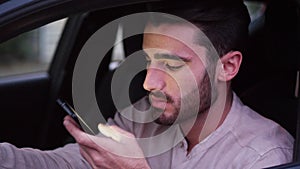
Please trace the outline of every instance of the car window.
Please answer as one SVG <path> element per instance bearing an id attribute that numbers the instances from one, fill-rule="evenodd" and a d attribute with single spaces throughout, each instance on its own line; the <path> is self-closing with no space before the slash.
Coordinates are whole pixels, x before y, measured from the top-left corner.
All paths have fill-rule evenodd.
<path id="1" fill-rule="evenodd" d="M 63 29 L 67 19 L 66 18 L 48 24 L 28 32 L 22 34 L 7 41 L 0 44 L 0 77 L 11 75 L 22 74 L 26 73 L 43 71 L 47 71 L 53 58 L 54 53 L 57 46 Z"/>
<path id="2" fill-rule="evenodd" d="M 264 2 L 254 1 L 246 1 L 244 2 L 249 12 L 250 16 L 252 22 L 263 15 L 266 9 L 266 4 Z"/>
<path id="3" fill-rule="evenodd" d="M 109 69 L 112 70 L 116 69 L 125 58 L 125 54 L 123 40 L 122 42 L 123 36 L 123 26 L 120 24 L 118 27 L 118 29 L 116 35 L 115 44 L 112 51 L 112 56 L 111 61 L 109 65 Z"/>

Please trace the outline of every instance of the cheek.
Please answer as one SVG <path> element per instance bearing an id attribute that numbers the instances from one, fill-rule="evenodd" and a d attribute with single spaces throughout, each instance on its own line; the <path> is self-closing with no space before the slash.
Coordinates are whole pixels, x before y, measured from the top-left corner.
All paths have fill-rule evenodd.
<path id="1" fill-rule="evenodd" d="M 178 78 L 177 78 L 174 76 L 169 75 L 166 81 L 166 89 L 165 89 L 167 93 L 168 94 L 172 96 L 173 98 L 177 98 L 180 97 L 180 93 L 181 87 L 180 87 Z"/>
<path id="2" fill-rule="evenodd" d="M 198 88 L 199 77 L 195 76 L 192 72 L 189 71 L 189 73 L 185 72 L 178 74 L 174 75 L 171 77 L 169 79 L 166 86 L 167 86 L 167 93 L 175 98 L 180 98 L 184 96 L 189 94 L 194 91 Z"/>
<path id="3" fill-rule="evenodd" d="M 192 93 L 190 92 L 195 92 L 195 90 L 199 90 L 198 89 L 201 84 L 200 83 L 203 78 L 205 73 L 205 69 L 202 69 L 198 66 L 193 67 L 189 66 L 189 70 L 185 70 L 185 71 L 182 76 L 178 77 L 178 80 L 177 80 L 181 90 L 183 96 L 184 95 Z"/>

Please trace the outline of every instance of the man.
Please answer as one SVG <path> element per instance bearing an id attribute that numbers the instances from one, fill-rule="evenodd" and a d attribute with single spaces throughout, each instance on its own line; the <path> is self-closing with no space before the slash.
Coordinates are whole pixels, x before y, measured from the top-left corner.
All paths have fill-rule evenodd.
<path id="1" fill-rule="evenodd" d="M 291 136 L 279 126 L 273 122 L 262 117 L 241 103 L 237 96 L 231 91 L 230 82 L 237 75 L 242 59 L 242 47 L 243 41 L 247 36 L 247 29 L 250 17 L 241 1 L 234 1 L 218 2 L 218 4 L 200 2 L 192 4 L 197 7 L 190 6 L 189 10 L 184 10 L 185 6 L 181 4 L 177 7 L 169 7 L 167 11 L 162 11 L 180 16 L 193 23 L 196 27 L 178 19 L 170 19 L 172 16 L 158 17 L 153 17 L 146 26 L 143 41 L 143 48 L 148 65 L 147 74 L 144 83 L 144 88 L 150 92 L 149 100 L 154 111 L 150 111 L 156 118 L 155 123 L 140 123 L 129 120 L 125 117 L 126 113 L 117 114 L 114 120 L 109 122 L 115 124 L 112 128 L 118 136 L 118 139 L 109 134 L 116 142 L 103 144 L 104 140 L 90 137 L 76 128 L 70 118 L 66 118 L 65 123 L 66 127 L 75 138 L 81 147 L 82 155 L 96 168 L 115 166 L 111 168 L 239 168 L 262 168 L 291 161 L 293 140 Z M 158 141 L 154 139 L 146 144 L 141 143 L 139 139 L 157 136 L 170 128 L 164 126 L 178 126 L 184 138 L 181 142 L 170 142 L 178 137 L 176 132 Z M 138 102 L 134 107 L 147 110 L 147 98 Z M 216 57 L 214 51 L 204 36 L 197 28 L 203 31 L 208 37 L 216 49 L 220 58 Z M 136 138 L 138 142 L 130 141 L 122 141 L 122 137 Z M 134 115 L 139 113 L 130 107 L 124 112 L 130 112 Z M 173 146 L 168 150 L 162 142 L 166 142 Z M 136 156 L 130 156 L 132 150 L 137 152 Z M 107 153 L 107 151 L 113 152 L 106 156 L 100 156 Z M 165 150 L 157 153 L 156 149 Z M 120 130 L 117 126 L 125 130 Z"/>
<path id="2" fill-rule="evenodd" d="M 241 45 L 247 34 L 247 29 L 249 21 L 247 10 L 240 0 L 229 0 L 224 3 L 219 2 L 215 4 L 210 2 L 175 6 L 163 12 L 173 13 L 193 23 L 193 25 L 180 19 L 164 14 L 162 18 L 154 16 L 146 25 L 143 42 L 144 57 L 147 61 L 147 73 L 144 83 L 144 88 L 149 91 L 149 96 L 142 99 L 132 106 L 117 114 L 114 119 L 109 119 L 110 126 L 99 125 L 99 130 L 108 137 L 91 136 L 81 130 L 75 122 L 68 115 L 64 121 L 64 125 L 78 142 L 53 151 L 43 152 L 30 149 L 19 150 L 8 144 L 0 145 L 0 154 L 9 154 L 10 159 L 0 158 L 0 166 L 8 168 L 20 167 L 37 168 L 50 167 L 63 168 L 161 168 L 262 168 L 289 162 L 292 158 L 293 139 L 285 130 L 275 123 L 259 115 L 243 104 L 232 91 L 230 86 L 231 81 L 237 74 L 242 60 Z M 141 113 L 137 110 L 143 110 L 155 120 L 154 122 L 143 119 L 137 122 L 134 116 Z M 212 47 L 211 42 L 216 50 Z"/>

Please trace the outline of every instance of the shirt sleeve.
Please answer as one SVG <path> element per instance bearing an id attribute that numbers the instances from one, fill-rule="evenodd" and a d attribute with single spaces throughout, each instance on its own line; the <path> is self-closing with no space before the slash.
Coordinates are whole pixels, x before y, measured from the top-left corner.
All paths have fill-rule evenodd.
<path id="1" fill-rule="evenodd" d="M 277 148 L 272 150 L 271 150 L 266 153 L 258 158 L 255 162 L 250 168 L 251 169 L 258 169 L 270 167 L 288 163 L 292 161 L 292 149 L 289 149 Z"/>
<path id="2" fill-rule="evenodd" d="M 69 144 L 57 149 L 49 151 L 43 151 L 35 149 L 29 148 L 18 148 L 8 143 L 0 143 L 0 168 L 9 169 L 30 169 L 34 168 L 53 169 L 53 168 L 58 169 L 91 169 L 90 165 L 88 164 L 80 154 L 79 150 L 79 146 L 76 144 Z"/>

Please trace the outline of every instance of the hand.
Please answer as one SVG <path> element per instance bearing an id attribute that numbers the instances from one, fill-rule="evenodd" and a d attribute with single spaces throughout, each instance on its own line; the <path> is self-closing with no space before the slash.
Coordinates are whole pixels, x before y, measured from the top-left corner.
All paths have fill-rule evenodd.
<path id="1" fill-rule="evenodd" d="M 83 157 L 87 160 L 94 169 L 103 168 L 107 169 L 111 168 L 116 169 L 129 169 L 150 169 L 144 156 L 142 151 L 137 143 L 135 138 L 132 134 L 125 131 L 116 126 L 98 125 L 99 130 L 103 132 L 102 134 L 108 137 L 98 136 L 93 136 L 86 133 L 82 131 L 78 125 L 70 116 L 66 116 L 64 120 L 64 124 L 66 128 L 69 132 L 76 140 L 80 147 L 80 152 Z"/>

